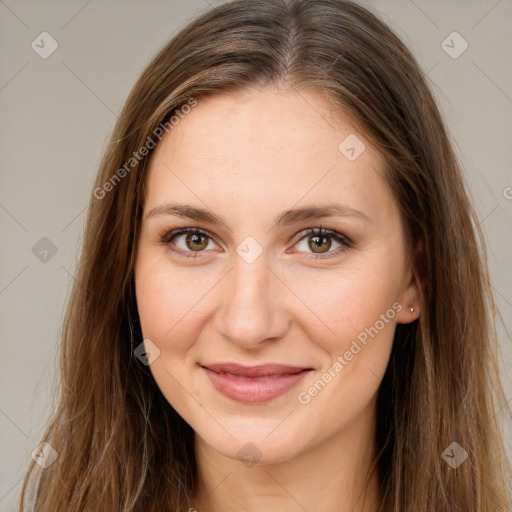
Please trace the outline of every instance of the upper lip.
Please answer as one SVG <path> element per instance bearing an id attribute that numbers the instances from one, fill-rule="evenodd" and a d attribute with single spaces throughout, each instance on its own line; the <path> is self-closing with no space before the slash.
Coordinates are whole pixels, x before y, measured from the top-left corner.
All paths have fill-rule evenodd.
<path id="1" fill-rule="evenodd" d="M 217 373 L 226 373 L 246 377 L 274 376 L 295 374 L 305 370 L 310 370 L 313 368 L 286 365 L 280 364 L 268 364 L 252 366 L 244 366 L 236 363 L 228 362 L 224 362 L 222 363 L 204 364 L 200 365 Z"/>

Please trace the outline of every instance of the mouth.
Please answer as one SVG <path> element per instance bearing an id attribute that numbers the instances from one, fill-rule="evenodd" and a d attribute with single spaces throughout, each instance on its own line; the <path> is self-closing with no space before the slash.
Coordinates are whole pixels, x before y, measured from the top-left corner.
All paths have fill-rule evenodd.
<path id="1" fill-rule="evenodd" d="M 244 366 L 233 363 L 219 363 L 215 364 L 200 365 L 203 370 L 209 378 L 216 390 L 225 396 L 233 400 L 244 403 L 259 403 L 266 402 L 286 393 L 299 384 L 313 369 L 304 367 L 275 364 L 268 364 L 256 366 Z"/>

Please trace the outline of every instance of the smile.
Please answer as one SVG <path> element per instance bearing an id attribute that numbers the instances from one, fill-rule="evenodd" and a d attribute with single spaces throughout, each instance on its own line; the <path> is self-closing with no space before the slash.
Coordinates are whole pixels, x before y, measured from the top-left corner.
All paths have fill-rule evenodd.
<path id="1" fill-rule="evenodd" d="M 233 400 L 244 403 L 259 403 L 266 402 L 284 394 L 298 385 L 313 369 L 278 365 L 268 365 L 253 367 L 245 367 L 229 364 L 201 366 L 202 370 L 206 373 L 216 390 L 225 396 Z"/>

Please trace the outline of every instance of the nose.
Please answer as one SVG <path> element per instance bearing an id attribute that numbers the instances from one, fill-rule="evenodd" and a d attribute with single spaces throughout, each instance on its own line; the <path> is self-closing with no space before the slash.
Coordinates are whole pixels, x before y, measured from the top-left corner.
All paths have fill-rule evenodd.
<path id="1" fill-rule="evenodd" d="M 223 297 L 221 307 L 216 311 L 215 325 L 219 335 L 236 345 L 246 349 L 257 348 L 268 342 L 274 342 L 285 335 L 291 325 L 291 316 L 286 309 L 286 305 L 290 303 L 290 298 L 286 296 L 286 292 L 290 293 L 281 281 L 268 266 L 268 262 L 263 253 L 255 262 L 248 263 L 235 254 L 233 267 L 224 280 L 222 292 Z"/>

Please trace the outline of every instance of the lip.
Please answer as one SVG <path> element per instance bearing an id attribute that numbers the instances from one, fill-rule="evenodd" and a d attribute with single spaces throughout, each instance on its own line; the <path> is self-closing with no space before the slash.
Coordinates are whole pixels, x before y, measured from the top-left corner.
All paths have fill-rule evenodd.
<path id="1" fill-rule="evenodd" d="M 268 364 L 249 367 L 233 363 L 217 363 L 213 364 L 201 365 L 202 369 L 208 376 L 216 390 L 231 399 L 244 403 L 262 403 L 273 399 L 285 393 L 298 385 L 313 369 L 309 368 L 275 364 Z"/>

